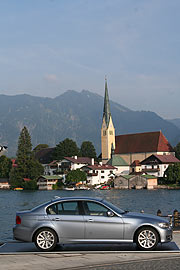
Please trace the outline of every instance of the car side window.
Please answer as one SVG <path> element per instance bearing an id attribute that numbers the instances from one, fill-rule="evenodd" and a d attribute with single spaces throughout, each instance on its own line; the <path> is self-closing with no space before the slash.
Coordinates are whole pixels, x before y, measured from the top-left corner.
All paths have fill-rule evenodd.
<path id="1" fill-rule="evenodd" d="M 79 215 L 79 209 L 78 202 L 76 201 L 71 201 L 69 202 L 63 202 L 55 204 L 52 205 L 47 208 L 47 214 L 52 215 Z"/>
<path id="2" fill-rule="evenodd" d="M 109 209 L 98 203 L 94 202 L 92 202 L 84 201 L 84 207 L 85 215 L 96 216 L 107 216 L 107 213 Z"/>
<path id="3" fill-rule="evenodd" d="M 63 210 L 62 214 L 65 215 L 79 215 L 79 211 L 78 202 L 74 201 L 75 202 L 63 202 L 62 205 Z"/>

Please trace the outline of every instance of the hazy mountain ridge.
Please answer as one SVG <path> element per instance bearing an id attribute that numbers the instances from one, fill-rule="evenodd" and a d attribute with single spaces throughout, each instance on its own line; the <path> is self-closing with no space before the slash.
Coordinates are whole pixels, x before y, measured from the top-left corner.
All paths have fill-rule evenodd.
<path id="1" fill-rule="evenodd" d="M 180 129 L 180 118 L 176 118 L 176 119 L 167 120 L 172 123 Z"/>
<path id="2" fill-rule="evenodd" d="M 17 148 L 17 142 L 20 132 L 24 125 L 29 129 L 32 139 L 33 147 L 40 143 L 46 143 L 50 146 L 54 146 L 67 137 L 74 139 L 80 147 L 81 142 L 85 140 L 89 140 L 93 142 L 99 154 L 100 150 L 100 131 L 101 127 L 104 101 L 103 97 L 89 91 L 84 90 L 80 92 L 69 90 L 56 98 L 50 98 L 38 97 L 27 95 L 20 95 L 12 96 L 0 95 L 0 143 L 8 145 L 9 151 L 8 149 L 9 155 L 15 155 Z M 162 130 L 164 134 L 172 144 L 176 144 L 180 139 L 180 129 L 170 122 L 163 119 L 153 112 L 139 111 L 133 111 L 117 103 L 111 101 L 111 111 L 113 120 L 116 130 L 116 135 L 121 134 Z"/>

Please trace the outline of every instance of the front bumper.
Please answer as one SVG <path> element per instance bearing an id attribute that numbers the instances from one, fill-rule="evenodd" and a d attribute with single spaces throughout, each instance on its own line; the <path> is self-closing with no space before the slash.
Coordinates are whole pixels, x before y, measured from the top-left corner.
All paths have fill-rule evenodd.
<path id="1" fill-rule="evenodd" d="M 172 228 L 164 229 L 160 228 L 162 229 L 159 229 L 161 243 L 170 242 L 173 238 L 173 233 Z"/>

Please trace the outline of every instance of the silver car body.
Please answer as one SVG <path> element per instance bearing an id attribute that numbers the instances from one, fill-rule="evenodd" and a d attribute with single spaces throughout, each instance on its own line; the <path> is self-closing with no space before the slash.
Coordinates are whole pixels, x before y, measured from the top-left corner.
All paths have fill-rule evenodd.
<path id="1" fill-rule="evenodd" d="M 13 229 L 14 239 L 29 242 L 34 242 L 35 233 L 42 228 L 50 228 L 57 234 L 58 242 L 62 244 L 69 243 L 95 242 L 104 243 L 112 242 L 116 243 L 120 242 L 129 243 L 134 242 L 136 233 L 141 227 L 148 226 L 155 229 L 159 237 L 159 242 L 164 243 L 172 240 L 172 229 L 170 225 L 166 228 L 162 228 L 158 225 L 162 223 L 167 223 L 167 220 L 157 216 L 148 214 L 140 213 L 126 212 L 112 205 L 103 199 L 82 197 L 70 197 L 68 198 L 60 198 L 41 205 L 29 211 L 24 211 L 18 212 L 15 214 L 21 218 L 21 224 L 16 224 Z M 68 215 L 48 214 L 46 210 L 50 207 L 63 202 L 77 202 L 81 204 L 85 202 L 93 202 L 105 208 L 114 215 L 107 216 L 89 215 L 85 214 L 83 208 L 80 214 L 76 215 Z"/>

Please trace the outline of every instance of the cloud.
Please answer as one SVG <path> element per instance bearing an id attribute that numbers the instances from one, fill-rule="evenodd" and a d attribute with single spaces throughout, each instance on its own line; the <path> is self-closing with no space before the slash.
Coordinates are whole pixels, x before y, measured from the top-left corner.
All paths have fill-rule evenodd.
<path id="1" fill-rule="evenodd" d="M 46 74 L 44 77 L 44 78 L 46 81 L 55 83 L 59 82 L 59 80 L 55 74 Z"/>

